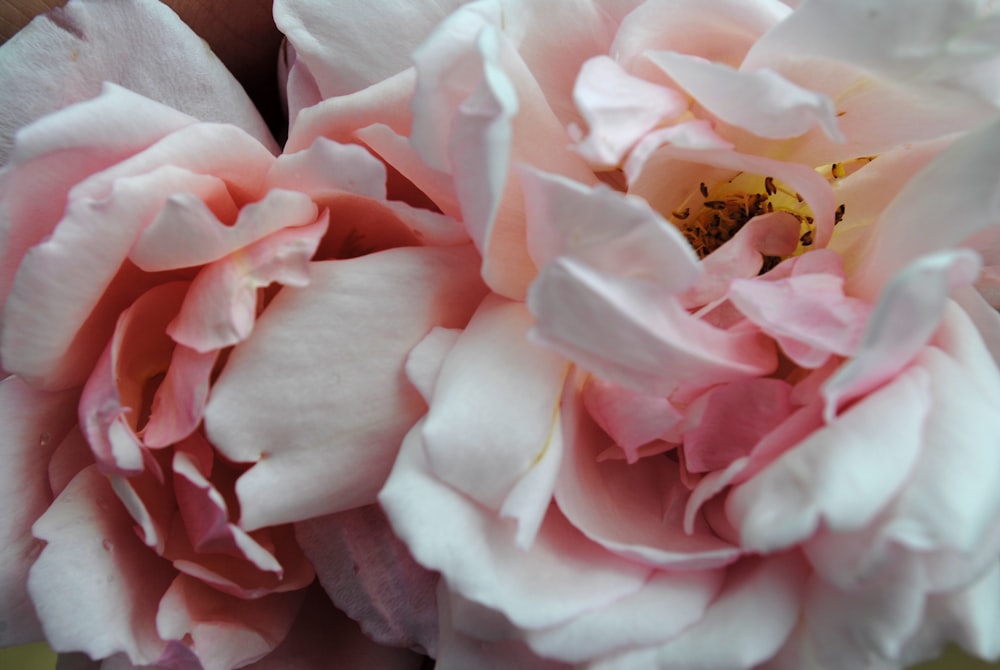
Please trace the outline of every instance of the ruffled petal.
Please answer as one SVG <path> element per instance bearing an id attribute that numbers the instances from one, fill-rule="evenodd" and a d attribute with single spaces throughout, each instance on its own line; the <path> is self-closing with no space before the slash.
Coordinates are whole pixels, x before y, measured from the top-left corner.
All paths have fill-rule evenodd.
<path id="1" fill-rule="evenodd" d="M 734 526 L 739 528 L 743 546 L 761 551 L 770 551 L 790 546 L 812 535 L 821 521 L 833 530 L 854 530 L 870 523 L 907 483 L 924 443 L 923 421 L 932 406 L 929 375 L 924 369 L 914 367 L 899 375 L 890 383 L 845 411 L 832 423 L 817 431 L 783 454 L 745 483 L 734 489 L 727 500 L 727 514 Z"/>
<path id="2" fill-rule="evenodd" d="M 450 589 L 475 602 L 502 613 L 515 625 L 525 628 L 541 628 L 563 623 L 581 614 L 607 605 L 641 588 L 650 574 L 649 569 L 619 558 L 586 539 L 552 505 L 531 548 L 523 549 L 515 542 L 515 527 L 435 478 L 430 472 L 421 440 L 422 427 L 419 423 L 406 435 L 393 471 L 378 497 L 396 532 L 422 566 L 442 573 Z"/>
<path id="3" fill-rule="evenodd" d="M 395 249 L 345 261 L 311 263 L 311 283 L 307 288 L 281 291 L 254 325 L 254 337 L 236 347 L 212 391 L 205 417 L 207 431 L 215 447 L 230 460 L 254 464 L 237 483 L 242 527 L 248 530 L 302 519 L 371 503 L 388 473 L 403 435 L 426 409 L 421 397 L 402 375 L 407 354 L 433 326 L 463 327 L 486 290 L 476 278 L 478 259 L 473 249 L 466 247 Z"/>

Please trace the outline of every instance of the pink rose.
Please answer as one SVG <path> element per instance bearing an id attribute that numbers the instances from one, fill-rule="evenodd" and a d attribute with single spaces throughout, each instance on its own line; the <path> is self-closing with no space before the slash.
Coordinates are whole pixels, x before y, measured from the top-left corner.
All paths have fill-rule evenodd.
<path id="1" fill-rule="evenodd" d="M 463 327 L 485 292 L 469 237 L 455 219 L 424 207 L 426 200 L 363 147 L 322 138 L 281 153 L 250 101 L 209 50 L 169 9 L 154 1 L 75 2 L 36 21 L 0 50 L 1 78 L 18 81 L 20 96 L 0 102 L 0 119 L 13 130 L 0 180 L 3 243 L 0 410 L 4 428 L 3 521 L 0 527 L 0 642 L 5 646 L 43 638 L 59 652 L 80 652 L 111 667 L 234 668 L 421 667 L 423 655 L 375 644 L 333 606 L 322 585 L 351 616 L 379 601 L 345 602 L 385 571 L 374 560 L 351 571 L 352 555 L 330 550 L 333 535 L 314 538 L 305 520 L 320 517 L 328 528 L 387 530 L 374 504 L 406 432 L 427 408 L 401 372 L 408 353 L 431 329 Z M 434 625 L 403 631 L 368 617 L 365 632 L 380 643 L 428 652 L 436 643 Z M 432 586 L 415 567 L 402 595 L 383 587 L 384 599 L 413 598 Z M 379 547 L 396 574 L 412 559 L 392 541 Z"/>
<path id="2" fill-rule="evenodd" d="M 445 213 L 462 220 L 481 257 L 481 276 L 491 290 L 465 328 L 434 328 L 410 353 L 405 371 L 430 408 L 408 435 L 379 501 L 418 563 L 439 574 L 439 667 L 738 668 L 894 668 L 935 656 L 949 639 L 982 658 L 1000 657 L 1000 568 L 998 319 L 989 282 L 996 264 L 998 156 L 996 16 L 973 3 L 811 1 L 796 9 L 777 1 L 473 2 L 454 10 L 375 5 L 350 16 L 324 11 L 322 3 L 288 0 L 276 5 L 278 24 L 286 32 L 289 104 L 300 111 L 285 150 L 301 150 L 320 136 L 366 145 Z M 250 442 L 269 418 L 243 417 L 229 424 Z M 267 369 L 243 380 L 237 397 L 258 398 Z"/>

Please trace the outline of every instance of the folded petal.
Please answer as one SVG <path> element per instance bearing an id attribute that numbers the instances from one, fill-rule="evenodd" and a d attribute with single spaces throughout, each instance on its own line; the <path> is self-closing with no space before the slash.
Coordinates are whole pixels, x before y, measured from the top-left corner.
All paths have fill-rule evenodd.
<path id="1" fill-rule="evenodd" d="M 576 150 L 593 165 L 605 168 L 616 167 L 630 148 L 662 120 L 677 117 L 687 110 L 687 101 L 676 91 L 630 75 L 614 60 L 607 56 L 598 56 L 585 62 L 577 77 L 573 94 L 574 100 L 588 126 L 588 135 L 577 144 Z"/>
<path id="2" fill-rule="evenodd" d="M 306 518 L 371 503 L 389 471 L 402 436 L 425 410 L 424 402 L 403 376 L 406 355 L 434 326 L 463 327 L 485 291 L 476 278 L 478 258 L 469 246 L 442 248 L 413 247 L 390 250 L 350 260 L 311 263 L 309 287 L 281 291 L 254 325 L 254 336 L 235 348 L 212 392 L 205 418 L 208 434 L 220 452 L 233 461 L 255 464 L 237 482 L 242 527 L 248 530 Z"/>
<path id="3" fill-rule="evenodd" d="M 836 110 L 830 98 L 797 85 L 768 68 L 752 71 L 737 70 L 727 65 L 675 52 L 655 51 L 645 55 L 711 114 L 728 123 L 742 128 L 760 137 L 771 139 L 785 139 L 802 135 L 815 126 L 820 126 L 831 139 L 843 141 L 843 136 L 837 125 Z"/>
<path id="4" fill-rule="evenodd" d="M 154 664 L 166 648 L 156 631 L 154 618 L 158 603 L 173 578 L 171 565 L 157 556 L 137 538 L 132 528 L 132 520 L 119 504 L 106 478 L 92 466 L 79 473 L 35 524 L 32 532 L 47 543 L 32 568 L 29 577 L 28 588 L 49 644 L 59 652 L 81 651 L 93 658 L 104 658 L 123 651 L 137 665 Z"/>
<path id="5" fill-rule="evenodd" d="M 684 415 L 665 397 L 641 393 L 615 383 L 595 377 L 590 377 L 582 389 L 582 398 L 588 413 L 613 441 L 616 446 L 623 450 L 629 463 L 635 463 L 640 457 L 639 448 L 652 441 L 663 437 L 669 430 L 682 422 Z"/>
<path id="6" fill-rule="evenodd" d="M 693 317 L 659 284 L 646 280 L 608 276 L 569 258 L 561 258 L 545 267 L 529 294 L 528 305 L 538 322 L 532 333 L 541 341 L 557 349 L 587 369 L 612 381 L 649 394 L 667 396 L 681 384 L 705 387 L 750 376 L 768 375 L 777 364 L 772 342 L 754 331 L 722 331 Z"/>
<path id="7" fill-rule="evenodd" d="M 524 195 L 528 248 L 534 262 L 540 267 L 560 256 L 570 257 L 586 263 L 594 269 L 614 275 L 652 279 L 661 282 L 665 290 L 682 291 L 700 275 L 696 255 L 677 228 L 666 221 L 642 199 L 623 195 L 602 184 L 593 187 L 523 165 L 518 170 Z"/>
<path id="8" fill-rule="evenodd" d="M 858 349 L 852 358 L 825 382 L 821 391 L 826 404 L 824 412 L 827 422 L 831 421 L 840 406 L 884 383 L 905 367 L 928 341 L 940 324 L 951 291 L 972 282 L 979 270 L 980 262 L 977 254 L 968 250 L 954 250 L 928 255 L 914 261 L 894 276 L 882 293 L 869 318 Z"/>

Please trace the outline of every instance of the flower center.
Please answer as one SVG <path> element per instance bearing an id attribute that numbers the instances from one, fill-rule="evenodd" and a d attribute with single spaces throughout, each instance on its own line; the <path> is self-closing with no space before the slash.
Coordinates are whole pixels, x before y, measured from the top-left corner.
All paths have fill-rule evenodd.
<path id="1" fill-rule="evenodd" d="M 812 212 L 801 196 L 782 182 L 772 177 L 741 173 L 731 179 L 710 187 L 703 183 L 682 202 L 670 215 L 671 221 L 685 236 L 700 258 L 706 257 L 735 235 L 749 220 L 758 215 L 774 212 L 786 212 L 798 218 L 802 227 L 799 246 L 796 254 L 812 244 L 814 221 Z"/>

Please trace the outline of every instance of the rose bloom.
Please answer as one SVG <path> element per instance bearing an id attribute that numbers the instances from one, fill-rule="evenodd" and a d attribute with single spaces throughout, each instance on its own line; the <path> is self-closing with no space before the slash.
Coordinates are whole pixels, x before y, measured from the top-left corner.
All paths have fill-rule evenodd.
<path id="1" fill-rule="evenodd" d="M 44 639 L 74 668 L 420 668 L 436 644 L 433 606 L 424 630 L 411 611 L 405 632 L 368 616 L 363 631 L 330 601 L 350 611 L 371 608 L 370 600 L 350 599 L 368 579 L 414 566 L 404 598 L 433 604 L 433 582 L 426 579 L 398 543 L 373 546 L 363 566 L 343 545 L 348 535 L 360 543 L 386 524 L 374 504 L 404 435 L 427 408 L 402 373 L 407 353 L 434 327 L 463 327 L 487 290 L 478 277 L 478 257 L 459 221 L 425 206 L 426 198 L 364 148 L 323 138 L 283 154 L 245 93 L 201 40 L 159 1 L 74 2 L 37 19 L 0 50 L 2 156 L 0 195 L 3 380 L 0 384 L 3 516 L 0 528 L 0 641 L 4 646 Z M 403 599 L 390 582 L 376 584 L 385 600 Z"/>
<path id="2" fill-rule="evenodd" d="M 380 3 L 349 13 L 329 12 L 324 2 L 278 2 L 278 24 L 287 35 L 288 105 L 299 112 L 285 151 L 303 150 L 318 136 L 361 143 L 415 185 L 441 211 L 462 221 L 481 256 L 480 274 L 490 290 L 464 329 L 435 328 L 410 352 L 405 371 L 430 408 L 407 435 L 379 501 L 417 562 L 442 577 L 438 586 L 439 668 L 896 668 L 937 655 L 948 640 L 985 659 L 1000 656 L 1000 395 L 997 267 L 1000 19 L 978 2 L 863 1 L 687 0 L 599 2 L 473 2 L 457 8 Z M 268 427 L 270 416 L 254 415 L 241 424 L 245 440 Z M 242 394 L 257 398 L 266 374 L 244 377 Z"/>

